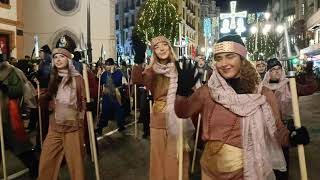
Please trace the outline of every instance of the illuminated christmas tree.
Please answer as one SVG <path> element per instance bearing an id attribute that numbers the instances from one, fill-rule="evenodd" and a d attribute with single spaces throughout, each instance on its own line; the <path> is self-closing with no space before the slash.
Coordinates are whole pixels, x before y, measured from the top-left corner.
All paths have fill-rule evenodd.
<path id="1" fill-rule="evenodd" d="M 174 43 L 174 38 L 178 36 L 179 29 L 178 25 L 181 20 L 175 5 L 170 2 L 170 0 L 147 0 L 140 10 L 138 20 L 136 26 L 137 32 L 145 36 L 140 38 L 146 40 L 146 36 L 150 41 L 154 37 L 161 35 L 166 37 Z"/>

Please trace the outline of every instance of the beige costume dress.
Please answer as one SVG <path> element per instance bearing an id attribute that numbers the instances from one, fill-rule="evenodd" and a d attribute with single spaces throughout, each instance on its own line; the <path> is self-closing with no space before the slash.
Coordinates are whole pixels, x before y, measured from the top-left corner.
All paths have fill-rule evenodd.
<path id="1" fill-rule="evenodd" d="M 150 133 L 151 143 L 150 152 L 150 167 L 149 180 L 178 180 L 178 164 L 177 147 L 176 140 L 171 138 L 168 134 L 166 115 L 165 111 L 166 109 L 166 98 L 168 91 L 169 83 L 169 79 L 163 75 L 157 74 L 150 68 L 145 70 L 140 66 L 134 66 L 132 73 L 132 79 L 134 84 L 142 84 L 146 86 L 151 91 L 154 101 L 152 112 L 150 120 Z M 189 159 L 188 153 L 184 153 L 184 167 L 183 180 L 188 180 L 189 179 L 188 175 Z"/>

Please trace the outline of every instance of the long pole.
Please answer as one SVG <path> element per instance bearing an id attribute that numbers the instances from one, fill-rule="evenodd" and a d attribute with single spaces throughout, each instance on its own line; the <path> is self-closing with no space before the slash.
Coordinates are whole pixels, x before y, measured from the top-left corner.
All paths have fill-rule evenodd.
<path id="1" fill-rule="evenodd" d="M 198 117 L 197 128 L 195 142 L 193 156 L 191 169 L 191 173 L 194 173 L 194 169 L 196 154 L 198 142 L 199 133 L 201 121 L 201 116 L 199 113 Z"/>
<path id="2" fill-rule="evenodd" d="M 178 141 L 178 149 L 179 171 L 179 180 L 183 180 L 183 142 L 183 124 L 182 120 L 179 120 L 178 123 L 179 130 Z M 180 48 L 179 48 L 182 52 L 182 25 L 180 22 L 179 27 L 179 40 Z M 182 54 L 181 52 L 181 56 L 183 56 Z"/>
<path id="3" fill-rule="evenodd" d="M 100 103 L 101 85 L 100 87 L 101 81 L 101 75 L 102 75 L 104 71 L 103 71 L 99 69 L 100 74 L 99 72 L 98 83 L 98 94 L 97 103 L 96 118 L 96 122 L 98 122 L 99 118 Z"/>
<path id="4" fill-rule="evenodd" d="M 2 113 L 2 104 L 0 101 L 0 130 L 1 146 L 1 152 L 2 158 L 3 174 L 4 180 L 7 180 L 8 179 L 7 176 L 6 162 L 5 149 L 4 139 L 3 128 Z M 0 94 L 1 95 L 1 91 Z M 1 99 L 1 96 L 0 97 Z"/>
<path id="5" fill-rule="evenodd" d="M 97 154 L 96 143 L 94 134 L 93 121 L 92 112 L 90 111 L 86 111 L 87 119 L 88 123 L 88 127 L 90 138 L 91 143 L 92 145 L 91 154 L 93 154 L 95 167 L 96 179 L 99 180 L 100 180 L 99 166 Z M 89 86 L 87 70 L 87 65 L 85 64 L 83 64 L 83 76 L 85 85 L 86 99 L 87 102 L 90 102 L 90 97 Z"/>
<path id="6" fill-rule="evenodd" d="M 87 47 L 88 47 L 87 49 L 88 61 L 90 65 L 92 62 L 92 50 L 91 35 L 91 13 L 90 0 L 88 0 L 87 11 Z"/>
<path id="7" fill-rule="evenodd" d="M 129 72 L 129 68 L 127 68 L 127 72 L 128 82 L 128 90 L 130 105 L 130 110 L 132 106 L 131 105 L 131 77 Z"/>
<path id="8" fill-rule="evenodd" d="M 135 108 L 134 113 L 134 118 L 135 132 L 135 137 L 136 139 L 138 135 L 137 126 L 137 86 L 138 85 L 134 84 L 134 108 L 135 106 L 134 110 Z"/>
<path id="9" fill-rule="evenodd" d="M 39 119 L 38 117 L 39 121 L 39 129 L 40 133 L 39 131 L 40 137 L 40 144 L 42 148 L 43 143 L 42 134 L 43 130 L 42 132 L 42 124 L 41 111 L 41 107 L 39 102 L 40 100 L 40 88 L 39 81 L 35 82 L 37 83 L 37 87 L 38 101 L 38 113 Z"/>
<path id="10" fill-rule="evenodd" d="M 301 122 L 299 108 L 297 91 L 296 87 L 295 72 L 293 69 L 292 62 L 290 62 L 291 55 L 290 40 L 288 35 L 287 26 L 285 26 L 284 31 L 286 40 L 286 44 L 287 54 L 289 61 L 288 60 L 289 66 L 288 64 L 289 71 L 288 75 L 289 79 L 290 87 L 292 98 L 292 106 L 293 110 L 294 124 L 297 128 L 301 127 Z M 305 157 L 304 146 L 302 145 L 298 145 L 298 153 L 300 170 L 301 180 L 306 180 L 308 179 L 306 165 Z"/>
<path id="11" fill-rule="evenodd" d="M 199 114 L 198 117 L 197 127 L 196 134 L 194 149 L 192 163 L 191 169 L 191 173 L 194 173 L 194 169 L 196 154 L 198 143 L 199 134 L 201 121 L 201 114 Z M 203 82 L 206 82 L 207 78 L 207 70 L 204 71 Z"/>

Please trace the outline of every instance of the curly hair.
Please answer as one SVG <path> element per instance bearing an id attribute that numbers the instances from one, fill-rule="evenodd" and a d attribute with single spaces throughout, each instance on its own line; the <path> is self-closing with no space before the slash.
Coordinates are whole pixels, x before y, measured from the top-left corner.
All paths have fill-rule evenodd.
<path id="1" fill-rule="evenodd" d="M 255 93 L 257 88 L 260 83 L 261 80 L 259 74 L 253 64 L 249 61 L 242 57 L 241 58 L 241 62 L 240 79 L 241 84 L 240 82 L 239 92 L 237 93 L 244 94 L 251 93 Z"/>

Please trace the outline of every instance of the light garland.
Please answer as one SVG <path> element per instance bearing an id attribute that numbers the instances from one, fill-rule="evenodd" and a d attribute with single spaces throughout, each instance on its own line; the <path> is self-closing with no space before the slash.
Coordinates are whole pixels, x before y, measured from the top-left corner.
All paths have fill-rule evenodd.
<path id="1" fill-rule="evenodd" d="M 145 41 L 150 41 L 154 37 L 161 35 L 165 36 L 173 42 L 174 38 L 178 35 L 178 25 L 181 20 L 176 8 L 170 1 L 166 0 L 147 0 L 142 8 L 139 13 L 139 17 L 137 23 L 137 28 L 138 32 L 144 34 Z M 146 36 L 149 39 L 145 39 Z"/>

